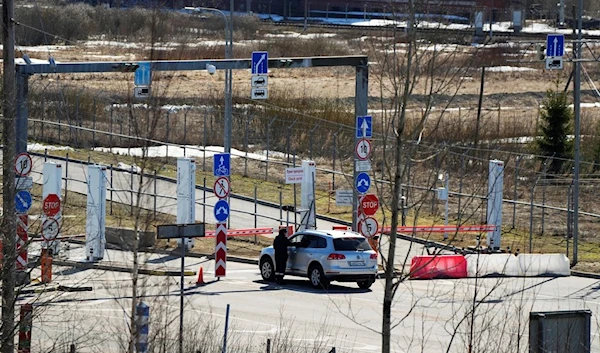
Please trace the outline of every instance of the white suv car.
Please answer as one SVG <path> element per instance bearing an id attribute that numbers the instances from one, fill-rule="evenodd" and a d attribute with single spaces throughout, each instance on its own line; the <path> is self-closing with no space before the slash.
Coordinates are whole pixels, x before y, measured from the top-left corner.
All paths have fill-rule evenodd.
<path id="1" fill-rule="evenodd" d="M 360 288 L 367 289 L 374 283 L 378 269 L 377 264 L 377 254 L 370 246 L 366 239 L 358 233 L 352 231 L 330 230 L 304 230 L 294 234 L 289 238 L 293 245 L 288 248 L 288 259 L 285 274 L 300 276 L 309 278 L 311 283 L 315 287 L 327 287 L 330 281 L 351 282 L 356 282 Z M 275 276 L 275 261 L 274 250 L 272 246 L 261 250 L 259 265 L 262 278 L 266 281 L 273 281 Z"/>

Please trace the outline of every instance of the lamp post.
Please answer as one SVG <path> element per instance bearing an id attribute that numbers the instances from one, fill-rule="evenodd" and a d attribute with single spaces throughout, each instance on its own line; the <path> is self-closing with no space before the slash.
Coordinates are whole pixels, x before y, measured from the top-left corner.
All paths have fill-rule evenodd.
<path id="1" fill-rule="evenodd" d="M 224 153 L 230 153 L 231 147 L 232 108 L 232 69 L 226 69 L 225 74 L 225 96 L 224 119 Z M 230 60 L 233 56 L 233 0 L 231 0 L 231 4 L 230 18 L 228 19 L 224 12 L 216 8 L 196 7 L 197 10 L 213 11 L 218 13 L 223 16 L 225 23 L 225 58 Z"/>

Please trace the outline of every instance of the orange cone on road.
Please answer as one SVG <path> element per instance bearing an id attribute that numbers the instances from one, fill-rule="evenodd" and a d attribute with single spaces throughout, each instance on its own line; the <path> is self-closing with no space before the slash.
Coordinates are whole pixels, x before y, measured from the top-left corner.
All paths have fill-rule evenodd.
<path id="1" fill-rule="evenodd" d="M 203 267 L 200 267 L 197 281 L 196 285 L 201 285 L 205 284 L 204 280 L 203 279 Z"/>

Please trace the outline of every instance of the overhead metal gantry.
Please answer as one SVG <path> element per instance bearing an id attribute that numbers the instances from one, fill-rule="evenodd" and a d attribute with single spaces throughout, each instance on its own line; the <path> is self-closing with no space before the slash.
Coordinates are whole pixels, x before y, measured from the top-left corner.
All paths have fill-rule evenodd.
<path id="1" fill-rule="evenodd" d="M 47 63 L 22 63 L 16 64 L 17 90 L 16 153 L 26 152 L 28 135 L 28 98 L 29 76 L 39 74 L 92 73 L 117 73 L 134 72 L 139 66 L 138 62 L 49 62 Z M 355 116 L 362 116 L 367 115 L 368 94 L 368 56 L 356 55 L 358 56 L 332 56 L 314 57 L 268 58 L 268 69 L 275 69 L 350 66 L 355 68 Z M 146 63 L 150 62 L 152 71 L 156 72 L 165 71 L 207 71 L 207 65 L 212 65 L 218 70 L 236 70 L 251 69 L 251 59 L 223 59 L 219 60 L 195 60 L 173 61 L 139 61 Z M 358 199 L 356 189 L 353 194 L 353 229 L 357 230 L 357 207 Z M 356 164 L 354 164 L 354 180 L 356 177 Z"/>

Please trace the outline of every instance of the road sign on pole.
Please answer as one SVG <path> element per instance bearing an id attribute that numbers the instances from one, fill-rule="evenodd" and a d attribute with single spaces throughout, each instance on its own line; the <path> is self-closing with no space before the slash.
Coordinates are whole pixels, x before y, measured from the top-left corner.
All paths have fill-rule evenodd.
<path id="1" fill-rule="evenodd" d="M 363 194 L 367 192 L 369 190 L 371 182 L 370 178 L 368 174 L 364 172 L 362 172 L 358 174 L 356 178 L 355 185 L 357 192 Z"/>
<path id="2" fill-rule="evenodd" d="M 560 57 L 564 56 L 564 44 L 565 38 L 564 34 L 548 34 L 546 44 L 546 56 L 553 57 Z"/>
<path id="3" fill-rule="evenodd" d="M 55 216 L 56 215 L 60 212 L 61 204 L 60 198 L 59 198 L 57 194 L 48 194 L 45 199 L 44 197 L 43 204 L 43 211 L 46 216 L 51 217 Z"/>
<path id="4" fill-rule="evenodd" d="M 221 154 L 215 154 L 214 156 L 213 171 L 214 176 L 226 176 L 224 177 L 230 176 L 230 154 L 228 153 L 225 153 Z"/>
<path id="5" fill-rule="evenodd" d="M 150 86 L 152 77 L 151 70 L 151 62 L 139 62 L 138 67 L 135 71 L 134 76 L 134 86 Z"/>
<path id="6" fill-rule="evenodd" d="M 370 116 L 358 116 L 356 119 L 356 138 L 371 138 L 372 136 L 372 117 Z"/>
<path id="7" fill-rule="evenodd" d="M 220 199 L 228 198 L 227 197 L 230 192 L 230 186 L 229 179 L 226 177 L 220 177 L 215 181 L 213 189 L 215 195 Z"/>
<path id="8" fill-rule="evenodd" d="M 363 196 L 360 201 L 360 207 L 359 207 L 366 216 L 370 216 L 374 215 L 377 211 L 379 207 L 379 201 L 378 197 L 374 194 L 368 194 L 364 196 Z"/>
<path id="9" fill-rule="evenodd" d="M 14 165 L 15 171 L 17 176 L 25 177 L 25 176 L 29 175 L 32 169 L 32 160 L 31 156 L 27 153 L 24 152 L 19 154 L 15 157 L 15 167 Z"/>
<path id="10" fill-rule="evenodd" d="M 365 138 L 362 138 L 357 142 L 355 150 L 356 156 L 359 160 L 365 160 L 369 158 L 371 153 L 371 141 Z"/>
<path id="11" fill-rule="evenodd" d="M 251 73 L 254 75 L 264 75 L 268 74 L 268 52 L 264 51 L 258 51 L 252 53 L 251 69 Z"/>
<path id="12" fill-rule="evenodd" d="M 378 233 L 378 224 L 377 220 L 371 217 L 367 217 L 359 223 L 359 229 L 362 235 L 366 237 L 371 237 Z"/>
<path id="13" fill-rule="evenodd" d="M 50 241 L 57 237 L 60 228 L 59 224 L 57 220 L 53 218 L 47 218 L 43 221 L 42 226 L 42 236 L 46 241 Z"/>
<path id="14" fill-rule="evenodd" d="M 17 213 L 26 213 L 30 208 L 32 204 L 32 198 L 30 192 L 26 190 L 19 190 L 15 195 L 15 206 Z"/>
<path id="15" fill-rule="evenodd" d="M 230 210 L 229 205 L 226 200 L 220 200 L 216 202 L 213 210 L 215 219 L 219 222 L 225 222 L 229 216 Z"/>

